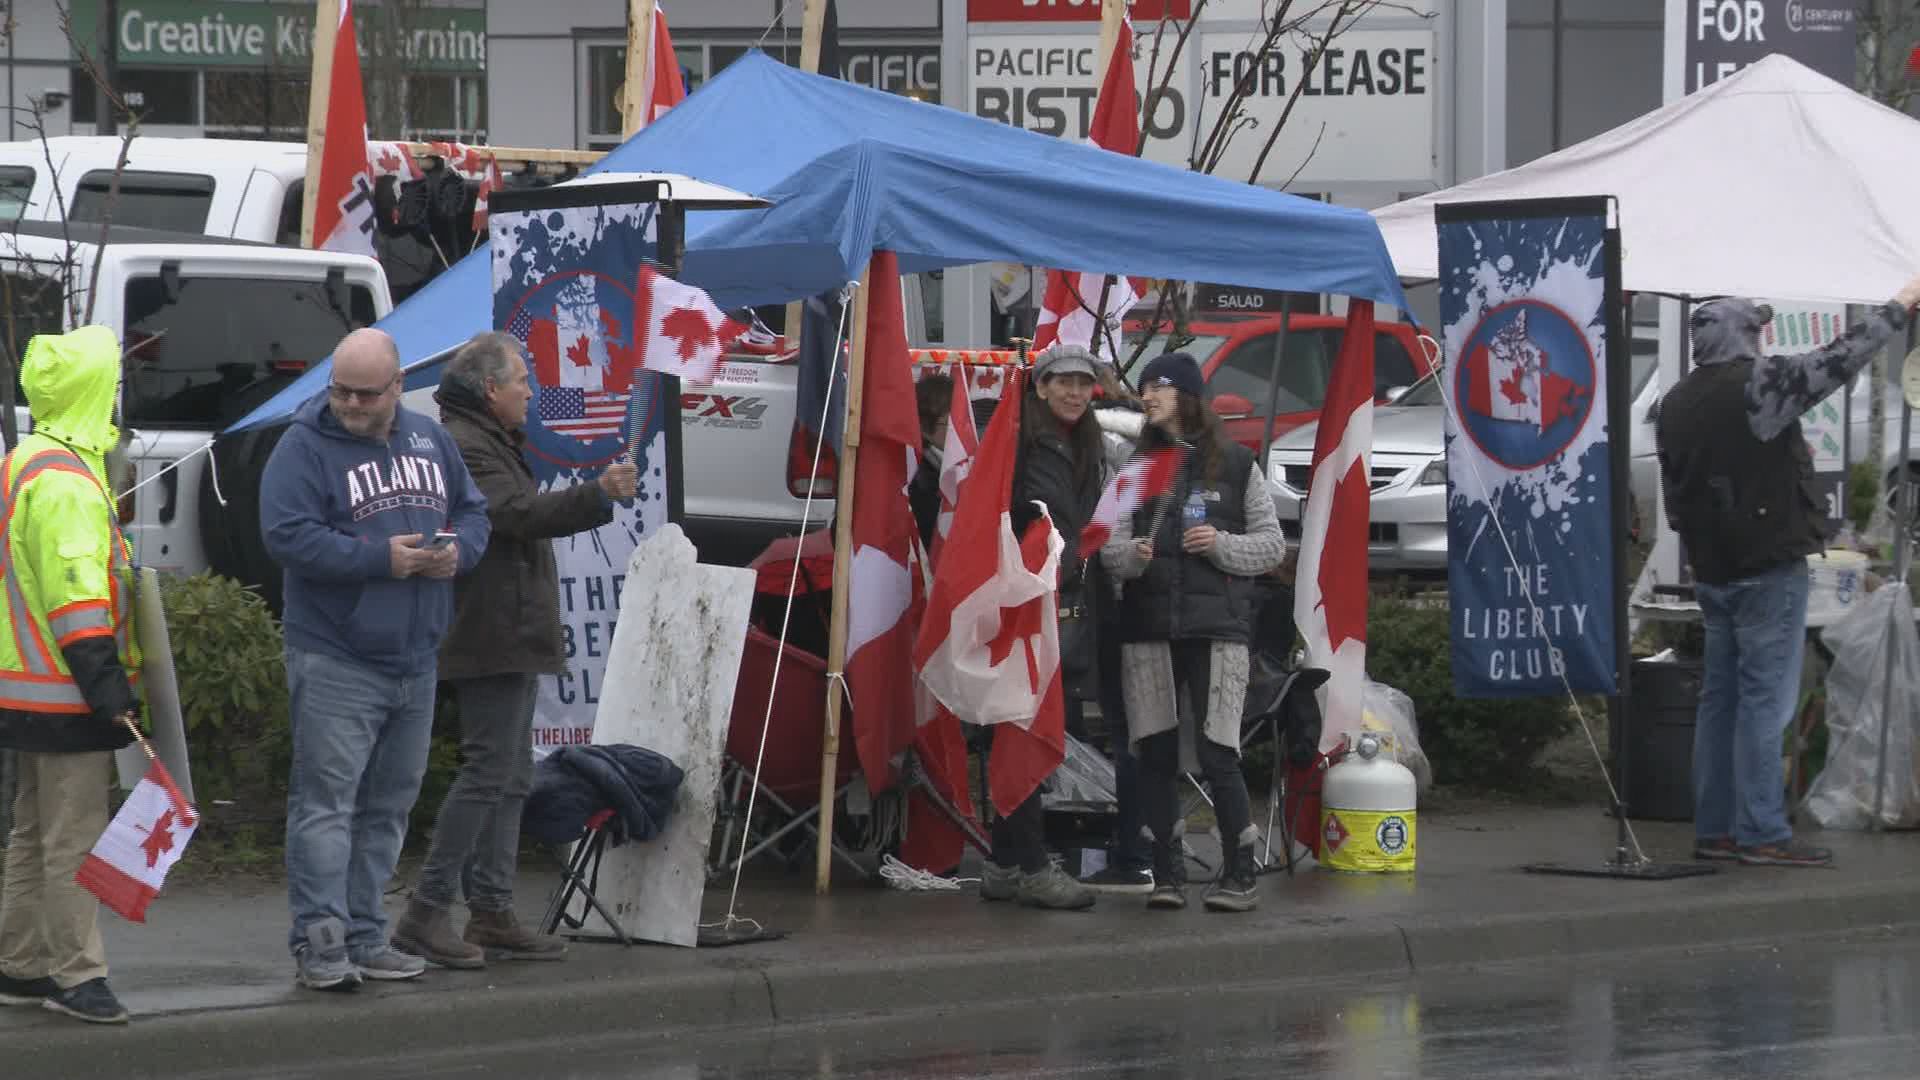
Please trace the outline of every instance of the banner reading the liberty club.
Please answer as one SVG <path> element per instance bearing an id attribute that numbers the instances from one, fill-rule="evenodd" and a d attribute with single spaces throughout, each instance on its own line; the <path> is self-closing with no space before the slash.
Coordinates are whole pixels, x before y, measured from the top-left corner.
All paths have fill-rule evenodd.
<path id="1" fill-rule="evenodd" d="M 634 451 L 638 468 L 638 497 L 615 507 L 612 523 L 555 541 L 565 672 L 540 678 L 533 730 L 535 752 L 589 743 L 629 558 L 639 540 L 668 523 L 677 484 L 677 381 L 640 367 L 644 327 L 636 331 L 636 291 L 641 265 L 655 253 L 652 204 L 494 212 L 490 215 L 495 327 L 518 337 L 531 357 L 533 398 L 527 411 L 525 455 L 543 491 L 596 479 L 604 468 Z"/>
<path id="2" fill-rule="evenodd" d="M 1618 311 L 1618 288 L 1604 198 L 1445 205 L 1436 208 L 1447 409 L 1448 534 L 1452 669 L 1456 694 L 1479 697 L 1616 692 L 1613 452 L 1608 434 L 1608 312 Z"/>

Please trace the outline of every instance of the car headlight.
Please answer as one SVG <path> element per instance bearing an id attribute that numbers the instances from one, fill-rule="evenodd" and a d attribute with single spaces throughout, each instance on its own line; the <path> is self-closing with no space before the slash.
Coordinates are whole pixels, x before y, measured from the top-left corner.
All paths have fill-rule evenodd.
<path id="1" fill-rule="evenodd" d="M 1417 486 L 1445 486 L 1448 479 L 1446 459 L 1442 457 L 1430 462 L 1422 471 L 1415 482 Z"/>

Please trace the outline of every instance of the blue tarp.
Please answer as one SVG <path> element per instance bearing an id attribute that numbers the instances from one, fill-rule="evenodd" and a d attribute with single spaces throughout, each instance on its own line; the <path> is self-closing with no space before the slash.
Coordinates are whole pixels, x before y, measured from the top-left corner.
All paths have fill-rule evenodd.
<path id="1" fill-rule="evenodd" d="M 676 172 L 767 197 L 772 209 L 689 214 L 685 278 L 705 288 L 725 307 L 791 301 L 857 280 L 875 248 L 897 252 L 903 272 L 1002 261 L 1358 297 L 1404 308 L 1400 285 L 1379 230 L 1368 214 L 1113 153 L 794 69 L 754 51 L 588 170 Z M 444 273 L 377 324 L 395 337 L 413 389 L 438 383 L 438 368 L 427 363 L 491 324 L 490 253 L 481 248 Z M 325 385 L 329 358 L 228 430 L 241 430 L 282 419 Z"/>

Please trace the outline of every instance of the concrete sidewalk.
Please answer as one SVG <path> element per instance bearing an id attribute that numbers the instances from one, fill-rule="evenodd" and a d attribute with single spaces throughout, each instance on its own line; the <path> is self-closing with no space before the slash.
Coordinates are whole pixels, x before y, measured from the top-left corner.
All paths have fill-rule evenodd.
<path id="1" fill-rule="evenodd" d="M 798 1023 L 1010 999 L 1210 987 L 1297 978 L 1402 974 L 1417 969 L 1641 949 L 1680 949 L 1920 923 L 1920 836 L 1810 832 L 1808 838 L 1836 849 L 1836 868 L 1816 870 L 1727 866 L 1718 875 L 1665 882 L 1603 880 L 1526 874 L 1521 865 L 1537 861 L 1600 863 L 1612 850 L 1613 822 L 1599 810 L 1486 805 L 1422 814 L 1416 876 L 1346 876 L 1317 871 L 1263 877 L 1260 911 L 1247 915 L 1148 912 L 1141 897 L 1106 898 L 1090 913 L 1045 913 L 980 902 L 974 893 L 901 893 L 841 877 L 832 897 L 815 898 L 804 875 L 748 877 L 738 911 L 789 935 L 785 940 L 706 950 L 577 942 L 564 964 L 504 964 L 473 973 L 435 970 L 412 983 L 371 985 L 354 995 L 318 994 L 296 988 L 284 946 L 284 895 L 269 884 L 173 888 L 155 902 L 144 928 L 104 916 L 115 987 L 137 1018 L 127 1029 L 91 1028 L 37 1009 L 0 1010 L 0 1062 L 36 1062 L 40 1075 L 149 1074 L 220 1069 L 260 1071 L 273 1062 L 343 1061 L 476 1043 L 746 1023 Z M 1640 842 L 1656 860 L 1688 859 L 1690 826 L 1639 823 Z M 521 894 L 536 909 L 555 875 L 528 872 Z M 725 913 L 723 887 L 708 892 L 708 919 Z"/>

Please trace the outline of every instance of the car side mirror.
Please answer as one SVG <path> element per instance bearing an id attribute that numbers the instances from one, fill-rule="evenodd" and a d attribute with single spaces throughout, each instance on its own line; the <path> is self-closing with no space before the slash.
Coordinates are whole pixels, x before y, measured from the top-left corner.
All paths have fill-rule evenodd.
<path id="1" fill-rule="evenodd" d="M 1216 414 L 1223 420 L 1234 420 L 1250 418 L 1253 414 L 1253 405 L 1245 396 L 1231 393 L 1222 393 L 1212 398 L 1211 405 Z"/>

